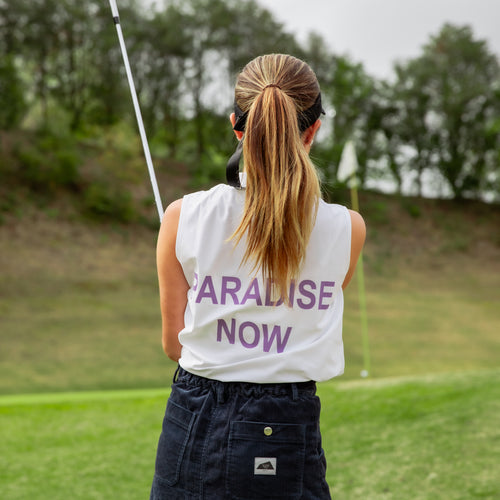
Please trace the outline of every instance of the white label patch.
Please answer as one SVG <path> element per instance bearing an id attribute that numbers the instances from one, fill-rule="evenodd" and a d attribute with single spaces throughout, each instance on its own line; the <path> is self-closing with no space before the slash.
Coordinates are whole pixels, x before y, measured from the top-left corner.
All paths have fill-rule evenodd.
<path id="1" fill-rule="evenodd" d="M 273 457 L 255 457 L 254 466 L 254 475 L 276 475 L 277 458 Z"/>

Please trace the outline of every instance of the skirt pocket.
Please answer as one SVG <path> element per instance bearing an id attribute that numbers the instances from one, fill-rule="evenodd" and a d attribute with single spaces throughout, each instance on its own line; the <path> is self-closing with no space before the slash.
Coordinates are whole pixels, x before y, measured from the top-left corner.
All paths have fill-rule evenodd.
<path id="1" fill-rule="evenodd" d="M 162 431 L 159 440 L 155 469 L 155 475 L 171 486 L 178 482 L 182 463 L 185 451 L 196 416 L 196 414 L 169 400 L 163 422 Z"/>
<path id="2" fill-rule="evenodd" d="M 300 498 L 302 492 L 305 450 L 305 436 L 306 426 L 298 424 L 270 423 L 239 421 L 232 421 L 230 428 L 227 461 L 226 489 L 231 498 L 240 500 L 283 499 L 291 500 Z"/>

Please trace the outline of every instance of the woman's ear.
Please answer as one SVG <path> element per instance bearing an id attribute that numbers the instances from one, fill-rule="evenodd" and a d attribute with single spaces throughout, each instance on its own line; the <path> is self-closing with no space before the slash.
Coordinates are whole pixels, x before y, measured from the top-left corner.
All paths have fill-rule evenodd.
<path id="1" fill-rule="evenodd" d="M 302 137 L 303 143 L 305 148 L 309 151 L 312 145 L 315 135 L 320 128 L 321 126 L 321 120 L 317 119 L 315 123 L 314 123 L 307 129 L 303 132 Z"/>
<path id="2" fill-rule="evenodd" d="M 233 127 L 235 127 L 234 126 L 236 122 L 235 114 L 233 111 L 230 116 L 230 121 Z M 241 140 L 243 136 L 243 132 L 234 130 L 234 132 L 238 140 Z"/>

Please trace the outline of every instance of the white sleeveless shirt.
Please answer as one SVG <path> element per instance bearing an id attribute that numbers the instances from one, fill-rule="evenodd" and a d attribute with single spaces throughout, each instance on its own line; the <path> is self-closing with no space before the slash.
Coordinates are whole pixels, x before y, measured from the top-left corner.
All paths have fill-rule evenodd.
<path id="1" fill-rule="evenodd" d="M 227 241 L 239 225 L 243 212 L 245 192 L 226 185 L 218 185 L 208 191 L 202 191 L 184 196 L 180 216 L 176 245 L 176 256 L 181 264 L 189 286 L 184 329 L 178 334 L 182 349 L 179 363 L 185 370 L 203 377 L 224 381 L 242 381 L 256 383 L 300 382 L 309 380 L 322 381 L 343 374 L 344 359 L 342 335 L 343 295 L 341 287 L 349 267 L 351 242 L 351 220 L 347 209 L 342 206 L 320 202 L 315 225 L 311 235 L 301 276 L 292 283 L 289 293 L 292 307 L 283 304 L 273 305 L 269 283 L 258 273 L 251 274 L 251 264 L 241 265 L 246 243 L 244 237 L 236 247 L 233 240 Z"/>

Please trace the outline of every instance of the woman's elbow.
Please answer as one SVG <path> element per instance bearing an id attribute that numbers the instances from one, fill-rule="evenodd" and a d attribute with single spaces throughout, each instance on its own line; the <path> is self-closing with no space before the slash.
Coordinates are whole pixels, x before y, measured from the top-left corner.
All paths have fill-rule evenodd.
<path id="1" fill-rule="evenodd" d="M 162 344 L 163 350 L 167 356 L 167 357 L 176 362 L 179 360 L 181 353 L 181 345 L 177 342 L 175 343 L 168 340 L 165 335 L 162 338 Z"/>

